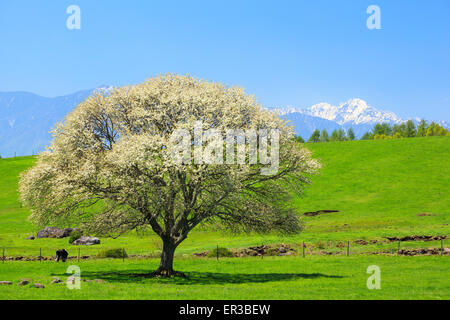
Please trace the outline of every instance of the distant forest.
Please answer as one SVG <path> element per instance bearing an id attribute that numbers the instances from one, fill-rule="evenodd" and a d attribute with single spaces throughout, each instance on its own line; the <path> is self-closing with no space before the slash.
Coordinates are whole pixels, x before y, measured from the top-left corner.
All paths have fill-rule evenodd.
<path id="1" fill-rule="evenodd" d="M 436 136 L 450 136 L 450 132 L 449 130 L 434 122 L 429 123 L 423 119 L 416 125 L 411 119 L 401 124 L 378 123 L 374 125 L 373 129 L 362 136 L 361 140 L 369 140 L 392 139 L 417 137 Z M 343 129 L 335 130 L 330 134 L 324 129 L 322 130 L 316 129 L 307 141 L 308 143 L 312 143 L 336 141 L 350 141 L 356 139 L 353 129 L 349 128 L 347 131 Z M 297 141 L 304 143 L 306 141 L 300 136 L 296 136 Z"/>

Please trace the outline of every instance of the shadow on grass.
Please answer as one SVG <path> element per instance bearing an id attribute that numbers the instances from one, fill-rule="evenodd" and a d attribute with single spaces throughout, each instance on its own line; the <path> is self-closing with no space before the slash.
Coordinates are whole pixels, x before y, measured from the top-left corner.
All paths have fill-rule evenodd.
<path id="1" fill-rule="evenodd" d="M 82 279 L 101 279 L 110 282 L 133 283 L 139 283 L 151 281 L 161 282 L 179 285 L 190 285 L 195 284 L 200 285 L 223 284 L 263 283 L 267 282 L 284 281 L 290 281 L 298 279 L 334 278 L 337 279 L 343 278 L 342 276 L 322 274 L 323 273 L 313 273 L 309 274 L 301 273 L 274 273 L 256 274 L 222 273 L 200 272 L 186 272 L 187 278 L 176 277 L 168 278 L 152 278 L 147 276 L 149 270 L 132 270 L 128 271 L 108 272 L 91 272 L 87 271 L 82 273 Z M 52 274 L 55 276 L 65 276 L 68 274 Z"/>

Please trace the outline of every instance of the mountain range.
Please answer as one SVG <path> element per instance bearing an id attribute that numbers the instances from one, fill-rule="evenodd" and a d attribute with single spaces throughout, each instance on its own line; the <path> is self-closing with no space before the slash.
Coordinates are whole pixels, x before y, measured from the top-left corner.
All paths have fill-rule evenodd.
<path id="1" fill-rule="evenodd" d="M 50 131 L 56 123 L 62 121 L 64 116 L 72 110 L 81 102 L 94 92 L 94 90 L 84 90 L 69 95 L 51 98 L 44 97 L 28 92 L 0 92 L 0 156 L 7 157 L 36 154 L 45 150 L 45 146 L 51 141 L 51 135 Z"/>
<path id="2" fill-rule="evenodd" d="M 296 134 L 301 136 L 307 140 L 315 129 L 326 129 L 330 134 L 333 130 L 341 128 L 347 130 L 352 127 L 358 139 L 365 133 L 371 130 L 376 123 L 401 124 L 409 119 L 402 119 L 392 112 L 379 110 L 367 104 L 367 102 L 361 99 L 353 98 L 336 106 L 326 103 L 319 103 L 305 109 L 300 109 L 291 107 L 283 108 L 276 108 L 282 117 L 290 121 L 290 124 L 294 126 Z M 434 121 L 446 128 L 450 128 L 450 123 L 442 121 Z M 418 123 L 420 118 L 411 118 L 414 122 Z"/>
<path id="3" fill-rule="evenodd" d="M 95 91 L 101 89 L 109 89 L 105 86 L 93 89 L 80 91 L 72 94 L 52 98 L 44 97 L 28 92 L 0 92 L 0 156 L 7 157 L 36 154 L 44 150 L 51 140 L 50 130 L 58 122 L 62 121 L 64 116 Z M 380 122 L 401 123 L 405 121 L 391 112 L 381 111 L 370 106 L 364 101 L 360 99 L 351 99 L 336 106 L 326 103 L 320 103 L 305 109 L 299 109 L 290 107 L 284 108 L 274 108 L 295 127 L 296 134 L 306 139 L 310 136 L 315 129 L 326 129 L 330 134 L 333 130 L 341 128 L 346 129 L 352 127 L 357 137 L 361 137 L 366 132 L 372 129 L 373 125 Z M 446 128 L 450 128 L 450 124 L 444 121 L 436 121 Z"/>

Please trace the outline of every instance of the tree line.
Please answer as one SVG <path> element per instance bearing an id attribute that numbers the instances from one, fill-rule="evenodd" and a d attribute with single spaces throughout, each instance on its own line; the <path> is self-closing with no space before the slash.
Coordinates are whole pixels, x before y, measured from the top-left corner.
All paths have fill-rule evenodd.
<path id="1" fill-rule="evenodd" d="M 449 130 L 434 122 L 429 123 L 423 119 L 416 125 L 412 120 L 399 124 L 391 125 L 387 123 L 376 124 L 372 130 L 364 134 L 361 140 L 369 140 L 405 138 L 417 137 L 436 136 L 450 136 Z"/>
<path id="2" fill-rule="evenodd" d="M 429 123 L 423 119 L 416 125 L 412 119 L 400 124 L 379 123 L 375 124 L 372 130 L 365 133 L 361 138 L 361 140 L 368 140 L 391 139 L 416 137 L 437 136 L 450 136 L 450 132 L 449 130 L 434 122 Z M 334 130 L 331 135 L 324 129 L 322 130 L 316 129 L 307 141 L 309 143 L 340 141 L 351 141 L 356 139 L 355 134 L 352 128 L 349 128 L 346 132 L 343 128 Z M 306 141 L 300 136 L 296 136 L 296 140 L 303 143 Z"/>
<path id="3" fill-rule="evenodd" d="M 323 129 L 321 132 L 319 129 L 314 130 L 314 131 L 311 136 L 308 140 L 307 142 L 310 143 L 325 142 L 336 141 L 348 141 L 355 140 L 356 138 L 355 134 L 352 128 L 350 128 L 346 131 L 343 129 L 337 129 L 332 132 L 330 136 L 327 131 L 328 130 Z M 296 140 L 299 142 L 304 143 L 304 139 L 300 136 L 296 136 Z"/>

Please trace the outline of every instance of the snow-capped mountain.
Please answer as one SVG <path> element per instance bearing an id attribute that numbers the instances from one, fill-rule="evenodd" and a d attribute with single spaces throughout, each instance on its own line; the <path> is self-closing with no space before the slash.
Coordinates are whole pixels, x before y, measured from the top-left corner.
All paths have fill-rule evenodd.
<path id="1" fill-rule="evenodd" d="M 357 125 L 362 124 L 372 124 L 381 122 L 396 123 L 401 123 L 406 120 L 401 119 L 395 114 L 391 112 L 378 110 L 370 106 L 363 100 L 355 98 L 347 101 L 336 106 L 334 106 L 328 103 L 318 103 L 306 109 L 300 109 L 288 108 L 286 114 L 296 112 L 333 121 L 341 125 L 349 124 L 349 123 Z"/>
<path id="2" fill-rule="evenodd" d="M 405 120 L 399 119 L 393 112 L 381 111 L 370 106 L 364 101 L 360 99 L 352 99 L 344 103 L 342 103 L 337 107 L 326 104 L 313 105 L 308 111 L 313 115 L 326 118 L 326 119 L 334 121 L 342 125 L 349 123 L 356 124 L 362 124 L 382 122 L 397 123 L 403 122 Z"/>
<path id="3" fill-rule="evenodd" d="M 372 129 L 374 124 L 379 123 L 400 124 L 408 119 L 402 119 L 392 112 L 379 110 L 369 105 L 365 100 L 354 98 L 335 106 L 328 103 L 319 103 L 305 109 L 299 109 L 291 107 L 283 108 L 277 108 L 278 112 L 284 117 L 289 120 L 295 128 L 296 133 L 305 138 L 309 137 L 315 129 L 325 129 L 329 132 L 339 128 L 348 129 L 353 128 L 357 137 L 361 137 L 366 132 Z M 434 121 L 449 129 L 450 124 L 444 121 Z M 321 123 L 316 119 L 323 119 L 329 121 L 326 123 Z M 305 116 L 311 117 L 305 122 Z M 414 119 L 417 123 L 421 119 Z"/>

